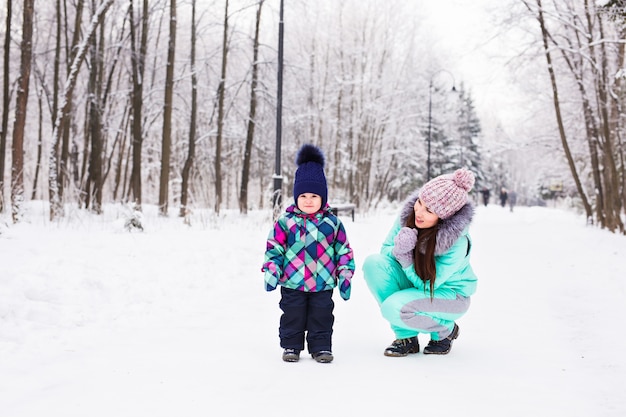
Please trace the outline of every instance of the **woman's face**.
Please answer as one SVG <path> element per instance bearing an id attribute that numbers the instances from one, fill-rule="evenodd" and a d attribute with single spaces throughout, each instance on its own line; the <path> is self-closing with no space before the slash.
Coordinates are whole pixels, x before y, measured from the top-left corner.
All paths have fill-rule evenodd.
<path id="1" fill-rule="evenodd" d="M 303 193 L 298 196 L 297 205 L 300 210 L 307 214 L 311 214 L 315 213 L 320 210 L 322 202 L 321 196 L 311 193 Z"/>
<path id="2" fill-rule="evenodd" d="M 424 205 L 419 198 L 414 204 L 415 222 L 415 226 L 419 229 L 424 229 L 433 227 L 438 223 L 439 217 L 433 212 Z"/>

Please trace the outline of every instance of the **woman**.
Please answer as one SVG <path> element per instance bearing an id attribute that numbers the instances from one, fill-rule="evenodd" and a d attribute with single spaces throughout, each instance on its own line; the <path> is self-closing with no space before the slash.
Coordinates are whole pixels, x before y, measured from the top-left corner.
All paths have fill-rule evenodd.
<path id="1" fill-rule="evenodd" d="M 364 277 L 370 290 L 379 304 L 384 318 L 389 321 L 397 339 L 384 351 L 385 356 L 400 357 L 419 352 L 418 333 L 430 334 L 430 341 L 423 351 L 424 354 L 449 354 L 453 341 L 459 336 L 459 326 L 455 323 L 469 308 L 471 295 L 475 292 L 477 279 L 470 265 L 471 241 L 468 230 L 475 210 L 468 198 L 468 192 L 472 189 L 475 179 L 473 173 L 465 169 L 459 169 L 452 174 L 442 175 L 431 180 L 409 197 L 402 207 L 400 215 L 384 242 L 380 253 L 368 256 L 363 265 Z"/>

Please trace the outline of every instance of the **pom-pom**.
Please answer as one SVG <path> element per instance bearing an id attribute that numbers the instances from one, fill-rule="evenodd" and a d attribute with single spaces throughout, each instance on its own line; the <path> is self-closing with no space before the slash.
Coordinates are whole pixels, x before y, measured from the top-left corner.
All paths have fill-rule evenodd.
<path id="1" fill-rule="evenodd" d="M 473 173 L 466 169 L 459 169 L 454 172 L 453 179 L 456 186 L 468 192 L 471 190 L 475 182 L 475 178 Z"/>
<path id="2" fill-rule="evenodd" d="M 299 166 L 306 163 L 310 162 L 314 162 L 319 164 L 324 167 L 325 160 L 324 155 L 321 150 L 317 147 L 313 145 L 309 144 L 305 144 L 299 149 L 296 159 L 296 164 Z"/>

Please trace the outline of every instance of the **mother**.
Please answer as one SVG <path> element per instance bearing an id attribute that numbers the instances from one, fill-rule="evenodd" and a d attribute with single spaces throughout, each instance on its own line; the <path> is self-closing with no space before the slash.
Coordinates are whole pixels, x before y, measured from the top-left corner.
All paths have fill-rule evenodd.
<path id="1" fill-rule="evenodd" d="M 429 334 L 430 340 L 422 353 L 427 354 L 449 354 L 454 339 L 459 336 L 459 327 L 455 322 L 468 311 L 470 298 L 476 291 L 477 278 L 470 265 L 471 241 L 468 229 L 473 217 L 474 209 L 467 196 L 475 181 L 473 173 L 465 169 L 459 169 L 452 174 L 442 175 L 429 181 L 420 189 L 413 192 L 405 202 L 399 216 L 383 244 L 380 253 L 368 256 L 363 264 L 364 277 L 371 292 L 380 306 L 383 317 L 390 323 L 396 338 L 384 352 L 385 356 L 400 357 L 419 352 L 418 333 Z"/>

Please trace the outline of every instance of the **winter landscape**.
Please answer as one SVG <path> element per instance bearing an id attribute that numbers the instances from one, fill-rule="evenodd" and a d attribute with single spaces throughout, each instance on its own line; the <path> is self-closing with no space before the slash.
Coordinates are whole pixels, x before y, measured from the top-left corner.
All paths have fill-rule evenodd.
<path id="1" fill-rule="evenodd" d="M 381 353 L 393 337 L 363 281 L 360 266 L 366 256 L 377 251 L 398 209 L 394 205 L 343 219 L 356 257 L 357 267 L 351 299 L 345 303 L 336 293 L 334 348 L 335 362 L 320 365 L 305 354 L 299 363 L 282 363 L 277 331 L 279 317 L 278 292 L 265 293 L 260 267 L 271 220 L 269 211 L 257 211 L 245 216 L 230 211 L 217 216 L 195 212 L 187 226 L 178 216 L 160 217 L 155 207 L 144 207 L 143 232 L 124 228 L 130 211 L 107 205 L 103 217 L 68 209 L 65 222 L 49 223 L 46 203 L 29 202 L 24 222 L 15 225 L 3 214 L 0 229 L 0 413 L 5 417 L 75 416 L 114 417 L 300 415 L 469 415 L 619 417 L 626 413 L 623 391 L 626 381 L 626 339 L 620 325 L 625 314 L 626 238 L 586 225 L 583 216 L 553 207 L 516 207 L 514 213 L 498 205 L 478 206 L 472 230 L 474 242 L 473 265 L 479 277 L 479 288 L 468 314 L 459 322 L 461 333 L 448 356 L 435 357 L 418 354 L 403 358 L 387 358 Z"/>
<path id="2" fill-rule="evenodd" d="M 412 416 L 625 417 L 626 337 L 620 329 L 626 313 L 625 191 L 623 1 L 450 0 L 445 2 L 404 0 L 192 1 L 120 1 L 38 2 L 8 1 L 0 13 L 4 23 L 2 125 L 0 129 L 0 417 Z M 477 204 L 473 227 L 473 267 L 480 280 L 469 311 L 458 323 L 461 332 L 448 356 L 415 354 L 405 358 L 386 358 L 382 352 L 394 337 L 363 280 L 362 263 L 377 251 L 397 215 L 402 198 L 434 176 L 462 167 L 476 173 L 474 201 L 481 190 L 492 192 L 490 205 Z M 306 141 L 325 149 L 330 202 L 357 204 L 356 218 L 341 214 L 355 256 L 356 270 L 349 302 L 335 294 L 334 362 L 320 365 L 305 354 L 298 363 L 282 362 L 278 336 L 280 292 L 266 292 L 261 269 L 267 236 L 272 226 L 271 195 L 277 184 L 290 200 L 296 149 Z M 503 189 L 516 191 L 519 204 L 513 211 L 494 202 Z M 141 214 L 126 206 L 132 202 L 141 206 Z"/>

